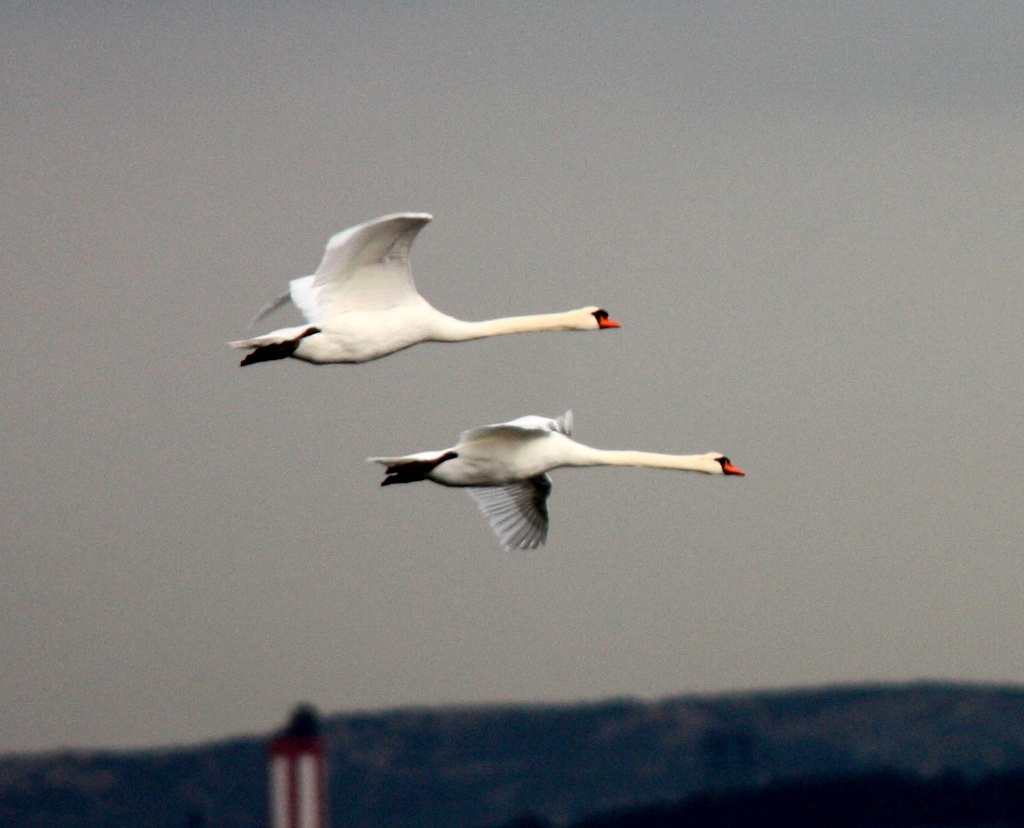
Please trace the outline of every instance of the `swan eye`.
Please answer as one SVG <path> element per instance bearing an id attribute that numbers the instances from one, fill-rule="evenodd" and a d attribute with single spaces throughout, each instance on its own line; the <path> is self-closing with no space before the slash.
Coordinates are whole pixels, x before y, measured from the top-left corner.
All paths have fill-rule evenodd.
<path id="1" fill-rule="evenodd" d="M 603 309 L 599 309 L 595 311 L 592 314 L 599 322 L 607 320 L 609 316 L 608 312 Z"/>

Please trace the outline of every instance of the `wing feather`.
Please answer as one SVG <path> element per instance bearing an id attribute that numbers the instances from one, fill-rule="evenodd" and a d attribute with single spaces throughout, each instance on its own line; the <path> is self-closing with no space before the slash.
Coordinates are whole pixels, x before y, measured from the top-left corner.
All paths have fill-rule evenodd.
<path id="1" fill-rule="evenodd" d="M 344 313 L 378 311 L 417 302 L 425 302 L 416 291 L 410 264 L 410 250 L 417 234 L 433 217 L 426 213 L 397 213 L 378 218 L 337 233 L 328 242 L 321 263 L 314 274 L 291 280 L 288 293 L 268 304 L 257 316 L 257 320 L 270 313 L 290 298 L 311 324 L 320 325 L 329 318 Z"/>
<path id="2" fill-rule="evenodd" d="M 382 310 L 419 299 L 411 273 L 410 250 L 417 233 L 433 218 L 427 213 L 400 213 L 382 217 L 338 233 L 329 241 L 320 265 L 310 281 L 309 289 L 314 292 L 317 311 L 327 317 L 351 311 Z"/>
<path id="3" fill-rule="evenodd" d="M 571 409 L 557 418 L 550 418 L 537 415 L 527 415 L 508 422 L 481 426 L 463 432 L 460 437 L 460 443 L 465 443 L 490 437 L 511 440 L 531 439 L 537 436 L 534 432 L 541 431 L 551 431 L 571 436 L 573 425 L 573 415 Z"/>
<path id="4" fill-rule="evenodd" d="M 533 549 L 545 544 L 548 526 L 548 512 L 546 502 L 551 490 L 551 480 L 545 473 L 526 480 L 502 486 L 486 487 L 469 487 L 467 490 L 489 522 L 490 526 L 506 549 Z"/>

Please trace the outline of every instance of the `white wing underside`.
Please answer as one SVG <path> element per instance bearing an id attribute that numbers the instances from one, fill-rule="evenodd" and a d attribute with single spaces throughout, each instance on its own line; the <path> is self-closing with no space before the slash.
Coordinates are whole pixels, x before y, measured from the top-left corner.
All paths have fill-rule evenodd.
<path id="1" fill-rule="evenodd" d="M 466 490 L 474 499 L 500 541 L 506 549 L 535 549 L 545 543 L 548 527 L 547 498 L 551 490 L 551 479 L 545 474 L 505 486 L 483 487 L 470 487 Z"/>
<path id="2" fill-rule="evenodd" d="M 330 318 L 347 313 L 381 311 L 411 303 L 426 302 L 417 293 L 410 268 L 410 250 L 417 233 L 433 218 L 427 213 L 404 213 L 385 216 L 338 233 L 330 239 L 319 267 L 313 275 L 291 280 L 289 296 L 310 323 L 320 325 Z M 278 306 L 272 303 L 267 312 Z"/>

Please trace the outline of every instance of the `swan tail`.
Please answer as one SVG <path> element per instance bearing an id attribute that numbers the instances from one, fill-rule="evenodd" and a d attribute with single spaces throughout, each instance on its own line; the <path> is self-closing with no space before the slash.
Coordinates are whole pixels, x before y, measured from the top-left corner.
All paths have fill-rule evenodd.
<path id="1" fill-rule="evenodd" d="M 447 451 L 433 456 L 416 455 L 407 457 L 395 458 L 385 458 L 377 457 L 367 458 L 368 462 L 374 462 L 385 465 L 385 477 L 380 486 L 386 486 L 394 484 L 409 483 L 427 479 L 432 471 L 443 462 L 458 457 L 457 453 L 453 451 Z"/>
<path id="2" fill-rule="evenodd" d="M 320 329 L 314 326 L 310 326 L 299 329 L 291 329 L 250 339 L 233 341 L 228 344 L 232 347 L 241 349 L 248 348 L 254 349 L 240 362 L 241 366 L 287 358 L 294 353 L 302 339 L 314 334 L 320 333 Z"/>

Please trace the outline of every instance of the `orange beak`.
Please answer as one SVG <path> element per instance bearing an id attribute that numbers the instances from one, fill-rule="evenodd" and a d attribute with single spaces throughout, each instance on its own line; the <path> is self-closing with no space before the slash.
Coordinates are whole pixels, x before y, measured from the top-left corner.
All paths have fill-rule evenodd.
<path id="1" fill-rule="evenodd" d="M 621 324 L 609 318 L 598 318 L 599 328 L 620 328 Z"/>
<path id="2" fill-rule="evenodd" d="M 727 475 L 733 475 L 744 476 L 745 472 L 727 461 L 722 463 L 723 472 Z"/>

